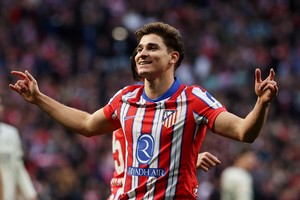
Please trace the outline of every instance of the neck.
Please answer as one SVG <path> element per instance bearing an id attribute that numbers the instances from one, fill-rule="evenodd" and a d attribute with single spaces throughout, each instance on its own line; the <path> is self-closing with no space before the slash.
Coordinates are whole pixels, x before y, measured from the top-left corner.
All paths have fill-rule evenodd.
<path id="1" fill-rule="evenodd" d="M 149 80 L 145 79 L 144 84 L 145 85 L 144 87 L 146 95 L 151 99 L 155 99 L 162 95 L 163 94 L 171 87 L 175 80 L 173 76 L 172 77 L 162 78 L 164 79 L 159 79 Z"/>

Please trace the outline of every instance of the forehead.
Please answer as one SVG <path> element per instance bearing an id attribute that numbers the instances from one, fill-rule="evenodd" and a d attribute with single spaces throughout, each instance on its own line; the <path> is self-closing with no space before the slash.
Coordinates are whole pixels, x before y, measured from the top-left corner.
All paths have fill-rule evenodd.
<path id="1" fill-rule="evenodd" d="M 148 35 L 144 35 L 141 39 L 138 45 L 139 46 L 146 46 L 151 44 L 155 44 L 161 46 L 165 46 L 164 42 L 162 38 L 162 37 L 159 36 L 155 34 L 150 34 Z"/>

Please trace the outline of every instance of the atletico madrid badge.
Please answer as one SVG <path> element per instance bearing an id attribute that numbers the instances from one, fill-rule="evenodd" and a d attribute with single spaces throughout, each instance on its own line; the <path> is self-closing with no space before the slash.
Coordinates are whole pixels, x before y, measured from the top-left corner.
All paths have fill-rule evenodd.
<path id="1" fill-rule="evenodd" d="M 163 114 L 162 122 L 165 127 L 168 128 L 172 126 L 176 123 L 177 115 L 177 110 L 165 110 Z"/>

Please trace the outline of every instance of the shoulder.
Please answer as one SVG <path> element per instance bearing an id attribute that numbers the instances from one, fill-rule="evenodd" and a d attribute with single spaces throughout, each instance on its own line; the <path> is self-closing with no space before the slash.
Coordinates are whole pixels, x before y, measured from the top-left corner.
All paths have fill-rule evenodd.
<path id="1" fill-rule="evenodd" d="M 143 85 L 129 85 L 131 86 L 126 86 L 121 89 L 115 93 L 113 97 L 110 99 L 109 103 L 113 103 L 111 102 L 122 99 L 123 96 L 131 96 L 137 93 L 139 92 L 137 91 L 142 91 Z"/>
<path id="2" fill-rule="evenodd" d="M 223 179 L 232 180 L 244 180 L 248 178 L 249 174 L 246 170 L 233 166 L 227 168 L 223 171 L 222 176 Z"/>
<path id="3" fill-rule="evenodd" d="M 1 123 L 0 125 L 2 130 L 6 132 L 11 132 L 18 133 L 18 129 L 12 125 L 5 123 Z"/>
<path id="4" fill-rule="evenodd" d="M 119 90 L 114 96 L 128 94 L 126 93 L 130 93 L 143 89 L 144 86 L 142 85 L 137 84 L 135 85 L 126 86 Z"/>
<path id="5" fill-rule="evenodd" d="M 134 85 L 127 86 L 122 89 L 123 92 L 128 92 L 138 90 L 143 88 L 145 86 L 141 84 L 136 84 Z"/>
<path id="6" fill-rule="evenodd" d="M 21 140 L 20 139 L 19 133 L 17 128 L 9 124 L 1 123 L 0 126 L 0 133 L 1 139 L 5 139 L 5 140 L 7 139 L 15 141 Z"/>
<path id="7" fill-rule="evenodd" d="M 131 86 L 124 87 L 120 92 L 120 96 L 122 100 L 134 99 L 137 98 L 142 95 L 143 91 L 144 85 L 129 85 Z"/>
<path id="8" fill-rule="evenodd" d="M 186 90 L 189 91 L 195 95 L 198 95 L 196 94 L 200 92 L 203 93 L 207 92 L 204 88 L 198 85 L 192 85 L 190 86 L 186 86 Z"/>

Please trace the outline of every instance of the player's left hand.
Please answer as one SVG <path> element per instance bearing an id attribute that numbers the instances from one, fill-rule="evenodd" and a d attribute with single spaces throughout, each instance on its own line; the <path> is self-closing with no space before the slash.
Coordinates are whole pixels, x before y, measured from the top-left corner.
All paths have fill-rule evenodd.
<path id="1" fill-rule="evenodd" d="M 257 68 L 255 72 L 255 91 L 258 97 L 263 102 L 261 103 L 267 104 L 271 103 L 273 99 L 274 99 L 278 92 L 278 88 L 277 83 L 275 80 L 275 74 L 274 69 L 270 69 L 270 72 L 268 77 L 264 80 L 261 79 L 261 70 Z"/>

